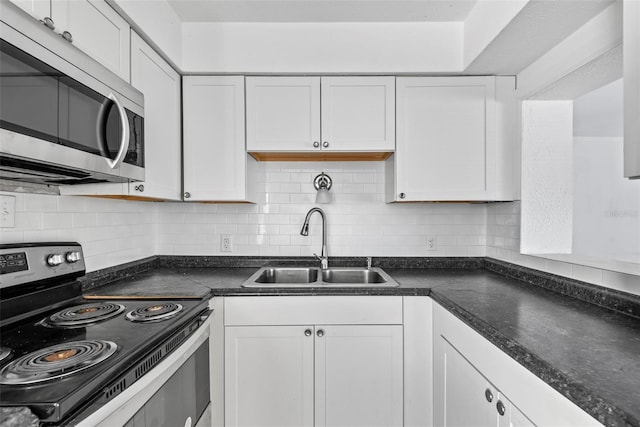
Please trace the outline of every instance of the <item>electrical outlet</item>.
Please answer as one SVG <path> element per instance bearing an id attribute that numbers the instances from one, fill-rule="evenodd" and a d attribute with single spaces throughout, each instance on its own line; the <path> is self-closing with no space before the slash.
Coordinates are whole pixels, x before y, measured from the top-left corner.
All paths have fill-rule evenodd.
<path id="1" fill-rule="evenodd" d="M 4 195 L 0 195 L 0 228 L 13 228 L 15 225 L 15 208 L 16 200 L 15 196 Z"/>
<path id="2" fill-rule="evenodd" d="M 427 250 L 430 251 L 436 251 L 437 249 L 437 240 L 436 236 L 427 236 L 426 239 Z"/>
<path id="3" fill-rule="evenodd" d="M 231 235 L 222 235 L 221 238 L 221 246 L 220 248 L 221 252 L 232 252 L 232 240 Z"/>

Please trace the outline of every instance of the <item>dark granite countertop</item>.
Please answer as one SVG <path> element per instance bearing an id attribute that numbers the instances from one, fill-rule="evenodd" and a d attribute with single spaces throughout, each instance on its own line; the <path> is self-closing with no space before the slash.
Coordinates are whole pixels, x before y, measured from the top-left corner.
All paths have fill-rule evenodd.
<path id="1" fill-rule="evenodd" d="M 398 263 L 376 263 L 401 284 L 397 288 L 242 288 L 241 284 L 255 272 L 258 265 L 235 268 L 225 262 L 220 266 L 203 266 L 199 263 L 173 261 L 157 263 L 150 269 L 137 268 L 111 285 L 89 289 L 86 294 L 162 293 L 175 291 L 201 293 L 209 289 L 212 296 L 265 295 L 428 295 L 522 365 L 607 426 L 640 426 L 640 316 L 640 298 L 630 295 L 550 275 L 492 260 L 480 264 L 465 262 L 459 270 L 454 263 L 417 263 L 403 269 Z M 609 307 L 597 306 L 594 302 L 604 304 Z"/>

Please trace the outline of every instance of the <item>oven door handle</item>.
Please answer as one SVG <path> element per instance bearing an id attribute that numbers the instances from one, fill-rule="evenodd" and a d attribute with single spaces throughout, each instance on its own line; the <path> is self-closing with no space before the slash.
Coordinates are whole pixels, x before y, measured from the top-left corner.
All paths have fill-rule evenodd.
<path id="1" fill-rule="evenodd" d="M 103 103 L 99 113 L 97 128 L 97 135 L 100 150 L 110 168 L 115 169 L 119 167 L 127 153 L 129 148 L 130 138 L 130 132 L 129 123 L 125 109 L 118 98 L 111 92 Z M 106 141 L 106 137 L 107 115 L 114 103 L 118 109 L 122 131 L 118 153 L 114 159 L 109 158 L 108 145 Z"/>

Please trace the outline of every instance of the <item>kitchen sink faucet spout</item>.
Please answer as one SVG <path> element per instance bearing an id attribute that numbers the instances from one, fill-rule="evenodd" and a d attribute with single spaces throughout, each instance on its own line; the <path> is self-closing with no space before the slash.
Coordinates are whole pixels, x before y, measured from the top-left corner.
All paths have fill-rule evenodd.
<path id="1" fill-rule="evenodd" d="M 307 212 L 300 234 L 304 236 L 308 236 L 310 216 L 311 217 L 313 213 L 318 212 L 322 219 L 322 242 L 321 255 L 313 254 L 321 261 L 321 268 L 324 270 L 328 269 L 328 258 L 326 246 L 326 219 L 324 211 L 320 208 L 314 207 Z"/>

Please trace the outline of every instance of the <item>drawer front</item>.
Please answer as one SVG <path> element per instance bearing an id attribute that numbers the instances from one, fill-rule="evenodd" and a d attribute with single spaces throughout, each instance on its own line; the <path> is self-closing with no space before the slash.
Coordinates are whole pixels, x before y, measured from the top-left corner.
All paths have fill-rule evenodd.
<path id="1" fill-rule="evenodd" d="M 262 296 L 258 297 L 226 297 L 224 304 L 225 326 L 258 325 L 270 325 L 321 324 L 325 325 L 336 324 L 402 324 L 402 297 L 396 296 L 282 296 L 275 297 Z"/>

